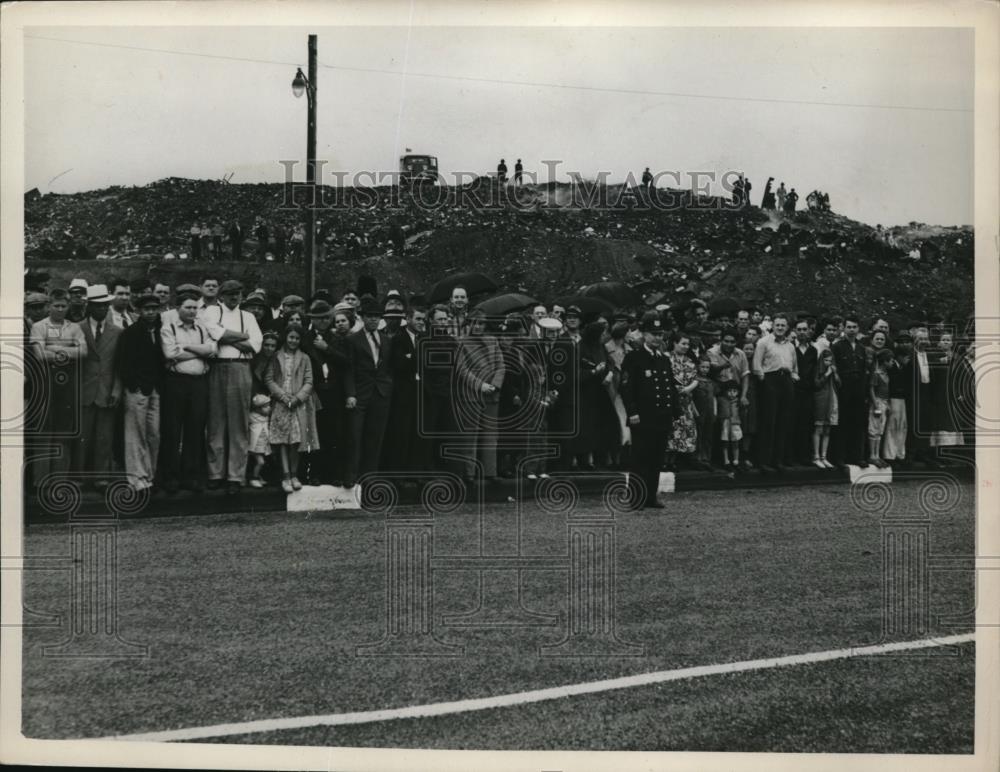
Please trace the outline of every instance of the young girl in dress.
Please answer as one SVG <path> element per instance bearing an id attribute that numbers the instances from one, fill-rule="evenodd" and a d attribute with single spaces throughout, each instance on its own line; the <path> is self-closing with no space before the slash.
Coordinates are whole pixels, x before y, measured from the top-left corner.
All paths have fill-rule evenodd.
<path id="1" fill-rule="evenodd" d="M 828 348 L 820 352 L 816 372 L 814 404 L 813 462 L 818 468 L 829 469 L 835 468 L 827 459 L 827 455 L 831 428 L 839 424 L 837 392 L 840 382 L 835 363 L 832 349 Z"/>
<path id="2" fill-rule="evenodd" d="M 740 385 L 735 381 L 729 381 L 722 385 L 723 396 L 718 400 L 719 410 L 718 416 L 721 426 L 722 455 L 725 469 L 730 472 L 736 472 L 740 462 L 740 443 L 743 437 L 740 412 Z"/>
<path id="3" fill-rule="evenodd" d="M 271 394 L 264 382 L 265 369 L 269 368 L 278 348 L 279 335 L 275 332 L 269 331 L 263 334 L 261 350 L 252 363 L 252 395 L 249 428 L 249 451 L 253 464 L 249 481 L 250 486 L 256 488 L 265 487 L 262 472 L 267 456 L 271 455 L 268 427 L 271 413 Z"/>
<path id="4" fill-rule="evenodd" d="M 277 447 L 281 459 L 283 480 L 282 489 L 287 493 L 301 489 L 302 485 L 296 476 L 300 452 L 311 452 L 320 449 L 315 414 L 317 400 L 313 392 L 313 376 L 310 358 L 299 349 L 303 332 L 300 326 L 291 324 L 285 329 L 283 345 L 265 371 L 265 382 L 273 398 L 269 429 L 271 447 Z"/>

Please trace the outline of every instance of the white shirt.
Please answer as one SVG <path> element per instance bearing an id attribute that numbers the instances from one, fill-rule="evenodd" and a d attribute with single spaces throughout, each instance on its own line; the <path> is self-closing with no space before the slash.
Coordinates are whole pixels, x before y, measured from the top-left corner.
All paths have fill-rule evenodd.
<path id="1" fill-rule="evenodd" d="M 920 375 L 920 380 L 922 384 L 928 384 L 930 381 L 930 374 L 926 351 L 916 351 L 916 358 L 918 363 Z"/>
<path id="2" fill-rule="evenodd" d="M 118 327 L 124 329 L 134 323 L 128 312 L 122 313 L 117 312 L 114 308 L 110 308 L 107 316 L 105 322 L 113 324 Z"/>
<path id="3" fill-rule="evenodd" d="M 262 344 L 262 334 L 255 318 L 250 312 L 244 311 L 238 306 L 232 309 L 228 308 L 224 303 L 203 309 L 204 313 L 200 318 L 214 341 L 218 342 L 227 330 L 243 332 L 249 336 L 248 342 L 255 354 L 260 351 Z M 246 354 L 235 347 L 227 344 L 219 344 L 217 359 L 251 359 L 252 355 Z"/>
<path id="4" fill-rule="evenodd" d="M 199 320 L 207 320 L 205 313 L 222 305 L 220 301 L 212 304 L 206 304 L 203 298 L 198 300 L 198 309 L 196 318 Z"/>
<path id="5" fill-rule="evenodd" d="M 378 365 L 379 361 L 379 355 L 381 343 L 381 337 L 378 332 L 369 332 L 366 330 L 365 335 L 372 353 L 375 364 Z M 379 345 L 375 345 L 377 340 Z"/>

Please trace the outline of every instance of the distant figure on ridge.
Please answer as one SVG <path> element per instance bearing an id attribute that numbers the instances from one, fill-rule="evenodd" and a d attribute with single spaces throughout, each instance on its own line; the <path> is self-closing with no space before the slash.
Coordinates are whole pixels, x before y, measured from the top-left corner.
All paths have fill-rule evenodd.
<path id="1" fill-rule="evenodd" d="M 761 204 L 761 208 L 765 210 L 775 210 L 775 195 L 771 188 L 774 177 L 769 177 L 765 186 Z"/>

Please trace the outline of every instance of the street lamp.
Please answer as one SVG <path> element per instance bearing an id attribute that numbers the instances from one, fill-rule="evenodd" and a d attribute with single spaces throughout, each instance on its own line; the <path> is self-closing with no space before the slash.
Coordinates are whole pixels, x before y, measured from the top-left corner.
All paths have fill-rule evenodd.
<path id="1" fill-rule="evenodd" d="M 308 79 L 299 67 L 292 82 L 292 92 L 296 98 L 301 98 L 304 92 L 308 97 L 306 179 L 309 195 L 306 210 L 306 229 L 304 246 L 307 270 L 307 291 L 310 298 L 315 292 L 315 259 L 314 250 L 316 190 L 315 168 L 316 164 L 316 116 L 317 94 L 317 35 L 308 35 Z"/>

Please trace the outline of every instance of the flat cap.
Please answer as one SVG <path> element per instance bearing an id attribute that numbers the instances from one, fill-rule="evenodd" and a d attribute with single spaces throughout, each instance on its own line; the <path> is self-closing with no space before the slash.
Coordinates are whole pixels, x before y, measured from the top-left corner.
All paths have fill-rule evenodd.
<path id="1" fill-rule="evenodd" d="M 133 300 L 133 305 L 139 308 L 151 305 L 160 306 L 160 299 L 154 295 L 150 294 L 143 294 Z"/>
<path id="2" fill-rule="evenodd" d="M 202 297 L 202 292 L 198 286 L 189 283 L 178 285 L 175 291 L 178 298 L 185 296 L 192 296 L 198 298 Z"/>
<path id="3" fill-rule="evenodd" d="M 219 294 L 237 293 L 243 291 L 243 284 L 237 280 L 230 279 L 223 282 L 220 287 Z"/>
<path id="4" fill-rule="evenodd" d="M 303 297 L 296 295 L 287 295 L 282 299 L 281 304 L 284 305 L 304 305 L 305 301 Z"/>
<path id="5" fill-rule="evenodd" d="M 538 325 L 544 330 L 553 330 L 557 331 L 562 330 L 563 324 L 558 319 L 551 317 L 545 317 L 537 321 Z"/>
<path id="6" fill-rule="evenodd" d="M 30 305 L 47 304 L 49 300 L 46 294 L 38 292 L 29 292 L 25 295 L 24 302 L 24 306 Z"/>
<path id="7" fill-rule="evenodd" d="M 321 299 L 316 299 L 311 305 L 308 311 L 308 316 L 321 318 L 328 317 L 332 317 L 334 313 L 333 307 L 325 300 Z"/>

